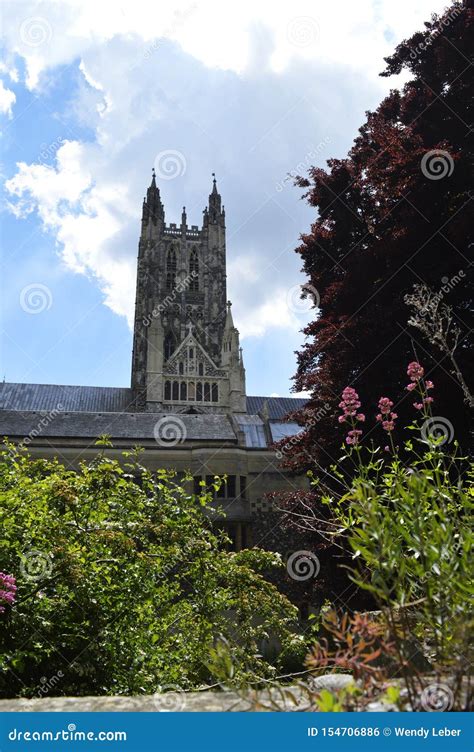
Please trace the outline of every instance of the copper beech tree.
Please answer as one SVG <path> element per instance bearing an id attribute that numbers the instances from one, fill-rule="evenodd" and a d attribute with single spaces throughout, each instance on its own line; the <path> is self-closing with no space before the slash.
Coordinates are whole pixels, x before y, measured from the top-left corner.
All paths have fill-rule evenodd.
<path id="1" fill-rule="evenodd" d="M 294 388 L 309 391 L 312 396 L 297 418 L 303 429 L 296 442 L 280 447 L 286 466 L 299 473 L 319 465 L 326 468 L 337 459 L 342 437 L 335 427 L 337 408 L 343 388 L 356 387 L 366 407 L 376 413 L 376 395 L 389 392 L 401 417 L 408 418 L 410 402 L 403 383 L 403 363 L 422 358 L 429 377 L 436 380 L 438 391 L 433 413 L 452 423 L 455 437 L 465 446 L 468 435 L 469 408 L 448 356 L 409 322 L 411 312 L 403 298 L 422 282 L 451 309 L 460 332 L 455 360 L 467 380 L 472 369 L 472 281 L 470 270 L 472 247 L 471 199 L 473 96 L 471 57 L 473 44 L 474 16 L 473 1 L 451 5 L 441 17 L 433 16 L 424 29 L 398 45 L 381 75 L 387 77 L 403 72 L 411 77 L 401 91 L 394 88 L 375 111 L 369 113 L 346 159 L 329 159 L 327 169 L 315 167 L 297 181 L 318 216 L 298 249 L 308 279 L 304 293 L 321 301 L 313 320 L 304 331 L 308 339 L 299 354 Z M 370 429 L 370 439 L 381 440 L 380 428 Z"/>
<path id="2" fill-rule="evenodd" d="M 382 455 L 387 439 L 378 402 L 383 395 L 390 396 L 390 412 L 398 416 L 392 440 L 403 449 L 403 440 L 412 435 L 404 428 L 413 422 L 413 399 L 406 387 L 406 363 L 422 360 L 427 378 L 437 383 L 430 414 L 448 431 L 444 449 L 450 451 L 455 438 L 464 450 L 468 449 L 471 385 L 462 386 L 471 379 L 473 313 L 471 262 L 472 246 L 471 199 L 473 96 L 470 62 L 474 25 L 474 1 L 453 4 L 440 16 L 433 16 L 424 29 L 401 43 L 386 61 L 385 78 L 403 73 L 408 80 L 401 90 L 393 89 L 374 112 L 369 112 L 346 159 L 329 159 L 326 169 L 315 167 L 297 181 L 317 217 L 298 248 L 307 278 L 302 294 L 315 300 L 314 319 L 305 329 L 306 341 L 298 355 L 295 390 L 307 390 L 311 397 L 295 418 L 302 428 L 298 434 L 277 444 L 277 456 L 285 468 L 299 475 L 311 471 L 319 484 L 304 491 L 273 495 L 277 509 L 261 526 L 266 542 L 273 529 L 283 530 L 289 547 L 316 552 L 321 565 L 317 577 L 295 582 L 288 577 L 288 591 L 295 602 L 317 602 L 327 597 L 340 604 L 361 606 L 362 594 L 348 580 L 343 567 L 351 560 L 342 541 L 338 540 L 331 507 L 320 504 L 322 494 L 344 494 L 345 481 L 350 481 L 354 470 L 347 458 L 341 461 L 341 446 L 349 436 L 338 421 L 342 394 L 346 388 L 356 389 L 366 417 L 351 428 L 364 446 L 381 446 Z M 455 355 L 429 335 L 433 326 L 413 326 L 413 308 L 408 303 L 419 285 L 430 291 L 430 298 L 449 308 L 456 330 Z M 430 310 L 417 310 L 417 317 L 430 317 Z"/>

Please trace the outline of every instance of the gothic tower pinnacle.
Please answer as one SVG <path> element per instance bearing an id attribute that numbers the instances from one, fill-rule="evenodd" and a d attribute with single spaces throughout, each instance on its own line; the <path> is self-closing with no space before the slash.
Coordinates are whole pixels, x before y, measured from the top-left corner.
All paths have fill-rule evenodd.
<path id="1" fill-rule="evenodd" d="M 137 409 L 156 411 L 231 412 L 246 412 L 245 373 L 239 349 L 239 333 L 234 326 L 226 291 L 226 258 L 225 215 L 214 172 L 212 190 L 204 213 L 202 227 L 188 226 L 185 206 L 182 212 L 180 225 L 165 223 L 165 214 L 154 170 L 143 204 L 141 234 L 139 241 L 132 372 L 132 384 Z"/>

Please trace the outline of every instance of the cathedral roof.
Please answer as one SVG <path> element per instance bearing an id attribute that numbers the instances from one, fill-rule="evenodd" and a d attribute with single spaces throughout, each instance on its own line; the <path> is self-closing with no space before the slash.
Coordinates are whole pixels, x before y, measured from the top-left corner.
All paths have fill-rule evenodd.
<path id="1" fill-rule="evenodd" d="M 121 439 L 153 439 L 155 426 L 160 417 L 171 413 L 136 412 L 133 403 L 133 390 L 125 388 L 10 383 L 0 383 L 0 436 L 28 436 L 33 430 L 46 437 L 77 437 L 90 438 L 105 434 Z M 231 418 L 224 414 L 180 414 L 179 419 L 185 424 L 187 440 L 220 441 L 237 441 Z M 251 396 L 247 398 L 248 418 L 265 410 L 270 421 L 281 421 L 286 414 L 302 407 L 305 399 Z M 262 446 L 262 444 L 247 444 L 251 446 Z"/>
<path id="2" fill-rule="evenodd" d="M 63 411 L 55 413 L 50 419 L 46 411 L 0 411 L 0 436 L 4 433 L 11 437 L 32 437 L 78 438 L 93 439 L 102 435 L 108 435 L 113 439 L 131 440 L 135 442 L 142 440 L 154 440 L 157 423 L 162 419 L 170 419 L 171 413 L 130 413 L 75 412 Z M 177 419 L 177 439 L 173 444 L 178 446 L 182 443 L 181 439 L 191 441 L 203 441 L 236 442 L 236 436 L 230 420 L 225 414 L 173 414 L 172 420 Z M 171 440 L 176 437 L 171 426 L 169 434 L 165 432 L 166 423 L 163 430 L 165 438 L 167 434 Z"/>
<path id="3" fill-rule="evenodd" d="M 250 414 L 257 414 L 264 410 L 265 401 L 267 404 L 268 414 L 269 420 L 282 420 L 288 414 L 302 409 L 308 399 L 285 397 L 247 396 L 247 412 Z"/>
<path id="4" fill-rule="evenodd" d="M 78 386 L 39 384 L 11 383 L 0 383 L 0 410 L 37 411 L 46 411 L 59 410 L 79 412 L 124 412 L 133 411 L 133 391 L 129 388 Z"/>

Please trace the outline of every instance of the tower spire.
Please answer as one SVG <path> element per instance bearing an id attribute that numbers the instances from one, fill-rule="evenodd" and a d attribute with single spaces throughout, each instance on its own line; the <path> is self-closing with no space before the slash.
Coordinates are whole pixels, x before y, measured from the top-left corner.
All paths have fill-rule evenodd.
<path id="1" fill-rule="evenodd" d="M 152 178 L 151 183 L 147 190 L 146 198 L 144 202 L 143 209 L 142 221 L 147 222 L 150 217 L 155 225 L 159 218 L 164 222 L 164 213 L 163 206 L 161 202 L 160 193 L 156 183 L 156 174 L 154 166 L 152 169 Z"/>
<path id="2" fill-rule="evenodd" d="M 209 196 L 209 219 L 211 223 L 217 223 L 221 217 L 222 213 L 221 206 L 221 197 L 217 189 L 217 184 L 215 174 L 213 171 L 212 175 L 213 179 L 213 184 L 211 193 Z"/>

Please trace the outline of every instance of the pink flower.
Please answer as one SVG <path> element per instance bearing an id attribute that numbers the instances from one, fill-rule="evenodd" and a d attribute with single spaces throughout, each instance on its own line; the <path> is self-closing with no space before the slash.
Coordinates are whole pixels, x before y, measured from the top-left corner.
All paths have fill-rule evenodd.
<path id="1" fill-rule="evenodd" d="M 361 422 L 365 421 L 365 415 L 357 412 L 361 405 L 358 393 L 351 387 L 346 387 L 342 393 L 342 399 L 338 406 L 343 410 L 343 414 L 338 419 L 339 423 L 342 423 L 351 418 Z"/>
<path id="2" fill-rule="evenodd" d="M 412 382 L 408 384 L 406 388 L 409 391 L 413 391 L 416 387 L 416 383 Z"/>
<path id="3" fill-rule="evenodd" d="M 393 402 L 387 397 L 380 397 L 378 405 L 380 412 L 376 416 L 376 420 L 382 423 L 382 427 L 385 431 L 390 432 L 394 430 L 395 426 L 395 421 L 398 416 L 396 413 L 392 412 Z"/>
<path id="4" fill-rule="evenodd" d="M 434 402 L 434 398 L 429 396 L 423 398 L 423 402 L 424 404 L 428 404 Z"/>
<path id="5" fill-rule="evenodd" d="M 0 571 L 0 613 L 5 613 L 5 605 L 11 606 L 15 602 L 17 589 L 15 577 L 4 573 Z"/>
<path id="6" fill-rule="evenodd" d="M 427 390 L 433 389 L 434 387 L 434 385 L 432 381 L 431 380 L 427 380 L 426 382 L 425 380 L 425 386 Z"/>
<path id="7" fill-rule="evenodd" d="M 415 382 L 422 378 L 424 374 L 424 369 L 418 362 L 414 361 L 408 365 L 407 374 L 410 378 L 412 382 Z"/>
<path id="8" fill-rule="evenodd" d="M 423 403 L 416 402 L 412 405 L 418 410 L 424 409 L 423 408 Z"/>
<path id="9" fill-rule="evenodd" d="M 362 431 L 360 430 L 354 429 L 350 431 L 349 431 L 347 436 L 346 437 L 346 443 L 349 445 L 357 445 L 359 441 L 359 437 L 362 433 Z"/>
<path id="10" fill-rule="evenodd" d="M 378 405 L 379 409 L 382 414 L 388 414 L 393 406 L 393 403 L 389 398 L 385 397 L 380 397 Z"/>

